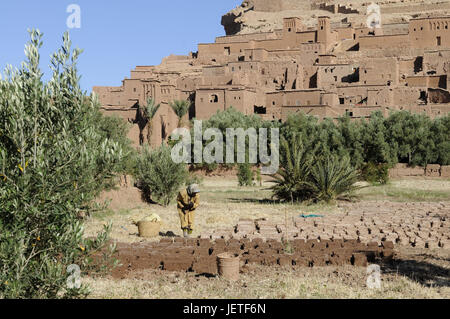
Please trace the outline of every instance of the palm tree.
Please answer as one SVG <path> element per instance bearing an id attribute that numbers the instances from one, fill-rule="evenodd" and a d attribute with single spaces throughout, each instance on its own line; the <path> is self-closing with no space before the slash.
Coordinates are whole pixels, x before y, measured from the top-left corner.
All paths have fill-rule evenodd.
<path id="1" fill-rule="evenodd" d="M 357 170 L 351 165 L 349 156 L 339 157 L 335 155 L 330 156 L 323 156 L 317 159 L 312 167 L 308 185 L 309 185 L 314 195 L 314 199 L 317 201 L 331 202 L 337 199 L 348 199 L 352 197 L 352 193 L 361 187 L 355 185 L 359 177 Z"/>
<path id="2" fill-rule="evenodd" d="M 180 128 L 181 126 L 182 119 L 188 112 L 191 105 L 192 104 L 188 101 L 184 100 L 174 100 L 170 105 L 176 115 L 177 115 L 178 119 L 178 124 L 177 128 Z"/>
<path id="3" fill-rule="evenodd" d="M 147 106 L 140 110 L 143 116 L 147 123 L 147 140 L 149 145 L 151 144 L 151 140 L 152 130 L 153 129 L 152 125 L 152 121 L 155 115 L 159 109 L 160 108 L 160 104 L 156 104 L 154 100 L 150 98 L 147 101 Z"/>
<path id="4" fill-rule="evenodd" d="M 311 194 L 308 185 L 308 177 L 310 173 L 310 169 L 313 159 L 304 147 L 301 139 L 299 135 L 295 134 L 288 140 L 283 137 L 281 139 L 280 151 L 282 168 L 278 172 L 277 174 L 272 175 L 274 184 L 271 188 L 274 194 L 274 197 L 284 200 L 292 202 L 309 198 Z"/>

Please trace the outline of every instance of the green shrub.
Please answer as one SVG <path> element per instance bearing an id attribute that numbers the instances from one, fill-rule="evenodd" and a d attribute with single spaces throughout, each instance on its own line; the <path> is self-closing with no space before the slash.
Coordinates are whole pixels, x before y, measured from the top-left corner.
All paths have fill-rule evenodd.
<path id="1" fill-rule="evenodd" d="M 359 176 L 356 169 L 352 166 L 348 157 L 340 158 L 336 156 L 332 156 L 330 157 L 321 157 L 315 160 L 313 165 L 311 167 L 310 174 L 308 178 L 308 184 L 312 193 L 312 199 L 315 201 L 322 201 L 329 202 L 338 199 L 349 198 L 353 191 L 357 189 L 357 187 L 353 185 L 357 182 Z"/>
<path id="2" fill-rule="evenodd" d="M 104 116 L 99 113 L 97 121 L 99 126 L 100 134 L 102 138 L 114 141 L 119 144 L 123 154 L 122 160 L 118 162 L 115 171 L 120 174 L 127 175 L 132 175 L 135 164 L 135 159 L 137 151 L 132 145 L 131 140 L 127 136 L 130 128 L 130 124 L 123 119 L 119 117 L 115 116 Z M 115 186 L 117 181 L 115 180 L 111 180 L 113 186 Z"/>
<path id="3" fill-rule="evenodd" d="M 115 140 L 118 136 L 107 136 L 109 126 L 101 115 L 98 102 L 94 96 L 88 97 L 81 91 L 76 65 L 80 50 L 71 51 L 71 43 L 67 33 L 63 36 L 64 46 L 53 55 L 51 62 L 53 74 L 48 83 L 42 80 L 43 75 L 39 67 L 39 49 L 42 45 L 40 32 L 33 29 L 30 33 L 31 39 L 25 50 L 27 59 L 18 71 L 9 67 L 0 81 L 0 201 L 0 298 L 57 298 L 82 297 L 88 294 L 88 287 L 83 285 L 73 288 L 67 286 L 68 266 L 76 264 L 81 268 L 81 272 L 92 271 L 95 264 L 93 255 L 98 253 L 107 241 L 109 226 L 94 241 L 83 238 L 83 226 L 78 217 L 82 212 L 89 212 L 92 200 L 110 183 L 116 172 L 122 171 L 121 162 L 125 155 L 120 142 Z"/>
<path id="4" fill-rule="evenodd" d="M 169 205 L 171 200 L 175 199 L 177 193 L 181 186 L 184 185 L 188 176 L 188 172 L 185 164 L 182 163 L 178 164 L 174 162 L 171 157 L 171 148 L 165 145 L 163 145 L 156 150 L 151 150 L 147 147 L 144 147 L 141 154 L 137 158 L 135 171 L 134 175 L 138 185 L 148 200 L 154 200 L 165 206 Z"/>
<path id="5" fill-rule="evenodd" d="M 188 186 L 192 184 L 196 184 L 201 185 L 203 182 L 203 177 L 201 175 L 190 172 L 185 182 L 185 185 Z"/>
<path id="6" fill-rule="evenodd" d="M 238 170 L 237 174 L 239 186 L 253 186 L 253 174 L 254 176 L 251 166 L 251 164 L 245 163 L 238 165 Z"/>
<path id="7" fill-rule="evenodd" d="M 389 179 L 389 165 L 385 164 L 379 164 L 371 163 L 372 162 L 365 164 L 361 170 L 361 178 L 366 181 L 372 184 L 381 184 L 383 185 L 388 183 Z"/>

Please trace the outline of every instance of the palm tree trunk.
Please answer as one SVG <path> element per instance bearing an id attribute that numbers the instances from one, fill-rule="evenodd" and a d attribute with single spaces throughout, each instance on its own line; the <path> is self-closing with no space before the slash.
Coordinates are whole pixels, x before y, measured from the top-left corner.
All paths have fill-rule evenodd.
<path id="1" fill-rule="evenodd" d="M 153 129 L 152 124 L 152 120 L 149 120 L 147 126 L 147 142 L 150 147 L 151 145 L 151 138 Z"/>

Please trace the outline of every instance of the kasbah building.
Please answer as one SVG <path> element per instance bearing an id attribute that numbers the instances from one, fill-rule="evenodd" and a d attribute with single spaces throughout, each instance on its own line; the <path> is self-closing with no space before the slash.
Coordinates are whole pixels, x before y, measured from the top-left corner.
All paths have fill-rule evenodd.
<path id="1" fill-rule="evenodd" d="M 366 23 L 355 24 L 344 18 L 337 22 L 331 21 L 335 13 L 341 16 L 358 14 L 356 9 L 341 5 L 315 2 L 314 5 L 326 14 L 315 17 L 315 26 L 306 26 L 300 17 L 282 17 L 280 27 L 269 32 L 234 34 L 216 38 L 215 43 L 199 44 L 197 52 L 184 56 L 171 56 L 164 58 L 160 66 L 137 66 L 119 87 L 94 87 L 93 91 L 98 95 L 103 111 L 107 114 L 121 117 L 133 124 L 128 137 L 137 145 L 148 142 L 138 110 L 140 105 L 145 106 L 149 97 L 162 105 L 153 120 L 152 145 L 158 145 L 168 138 L 179 122 L 168 104 L 175 100 L 189 100 L 192 104 L 188 115 L 189 119 L 206 120 L 217 112 L 232 107 L 247 115 L 256 114 L 267 120 L 283 121 L 292 113 L 301 112 L 321 118 L 336 118 L 345 114 L 355 119 L 367 117 L 377 109 L 387 116 L 392 110 L 405 110 L 424 113 L 433 118 L 448 113 L 450 109 L 450 16 L 434 16 L 414 18 L 399 23 L 383 24 L 381 28 L 369 28 Z M 276 1 L 254 0 L 244 2 L 242 7 L 254 10 L 270 11 Z"/>

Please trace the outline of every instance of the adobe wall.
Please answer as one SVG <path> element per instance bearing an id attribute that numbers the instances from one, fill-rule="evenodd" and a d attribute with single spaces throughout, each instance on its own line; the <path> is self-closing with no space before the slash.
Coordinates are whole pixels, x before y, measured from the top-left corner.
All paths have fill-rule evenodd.
<path id="1" fill-rule="evenodd" d="M 420 72 L 423 68 L 423 62 L 422 57 L 409 57 L 405 58 L 400 58 L 398 62 L 399 74 L 399 84 L 401 85 L 405 85 L 406 83 L 406 78 L 412 76 L 413 76 L 418 72 Z"/>
<path id="2" fill-rule="evenodd" d="M 409 30 L 411 45 L 416 48 L 431 48 L 446 47 L 450 46 L 450 35 L 449 30 L 450 18 L 445 18 L 421 19 L 414 19 L 410 21 Z"/>
<path id="3" fill-rule="evenodd" d="M 116 106 L 120 105 L 124 106 L 126 102 L 122 99 L 123 93 L 122 87 L 94 87 L 93 90 L 97 95 L 100 103 L 103 106 L 111 106 L 116 105 Z"/>
<path id="4" fill-rule="evenodd" d="M 325 89 L 330 89 L 335 87 L 344 83 L 349 83 L 358 82 L 359 76 L 358 68 L 354 65 L 338 65 L 323 65 L 319 66 L 317 74 L 317 83 L 318 87 Z"/>
<path id="5" fill-rule="evenodd" d="M 267 50 L 263 49 L 248 49 L 244 50 L 245 61 L 267 61 L 268 59 L 269 52 Z"/>
<path id="6" fill-rule="evenodd" d="M 432 76 L 426 75 L 428 76 L 411 76 L 406 78 L 406 82 L 407 86 L 412 87 L 438 88 L 441 88 L 446 89 L 447 87 L 447 76 L 445 75 L 440 75 Z"/>
<path id="7" fill-rule="evenodd" d="M 393 35 L 371 36 L 365 36 L 359 37 L 359 42 L 360 50 L 379 49 L 383 49 L 395 47 L 396 48 L 408 48 L 411 46 L 409 34 L 404 35 Z"/>
<path id="8" fill-rule="evenodd" d="M 263 33 L 255 33 L 238 35 L 226 36 L 218 37 L 215 39 L 215 43 L 225 44 L 229 43 L 242 42 L 248 42 L 254 40 L 261 40 L 278 39 L 277 33 L 275 32 L 267 32 Z"/>
<path id="9" fill-rule="evenodd" d="M 196 118 L 200 120 L 204 120 L 208 119 L 219 111 L 225 111 L 225 91 L 222 89 L 201 89 L 196 91 L 195 103 L 196 109 Z"/>
<path id="10" fill-rule="evenodd" d="M 393 96 L 393 90 L 388 88 L 384 88 L 380 90 L 378 89 L 368 89 L 367 105 L 372 106 L 390 106 L 394 104 L 393 101 L 394 97 Z"/>
<path id="11" fill-rule="evenodd" d="M 428 105 L 430 109 L 431 117 L 434 118 L 443 116 L 449 113 L 450 113 L 450 103 L 446 103 L 448 104 L 430 104 Z"/>
<path id="12" fill-rule="evenodd" d="M 298 106 L 317 105 L 321 105 L 321 95 L 322 91 L 318 90 L 302 90 L 300 91 L 294 91 L 276 92 L 268 93 L 266 96 L 266 106 L 269 107 Z"/>
<path id="13" fill-rule="evenodd" d="M 255 92 L 251 92 L 244 90 L 227 90 L 225 93 L 225 109 L 232 107 L 236 109 L 246 115 L 252 115 L 254 111 L 253 109 L 256 102 L 256 96 Z"/>
<path id="14" fill-rule="evenodd" d="M 417 104 L 418 102 L 421 98 L 421 92 L 422 90 L 417 88 L 403 87 L 398 87 L 400 88 L 395 88 L 395 90 L 393 90 L 393 105 L 397 106 L 398 107 L 404 107 Z M 423 104 L 426 101 L 422 101 Z"/>
<path id="15" fill-rule="evenodd" d="M 450 166 L 441 166 L 437 164 L 432 164 L 428 165 L 426 169 L 422 167 L 418 166 L 414 167 L 410 167 L 409 168 L 407 164 L 403 164 L 399 163 L 393 168 L 389 170 L 389 175 L 391 178 L 408 177 L 433 177 L 450 178 Z"/>
<path id="16" fill-rule="evenodd" d="M 317 105 L 315 106 L 286 106 L 282 107 L 281 112 L 281 120 L 286 121 L 289 116 L 293 114 L 300 113 L 318 117 L 321 119 L 327 117 L 331 118 L 340 115 L 328 106 Z M 346 112 L 344 111 L 341 113 L 343 114 Z"/>
<path id="17" fill-rule="evenodd" d="M 352 28 L 338 28 L 334 30 L 337 34 L 337 40 L 340 41 L 347 39 L 353 39 L 355 34 L 355 30 Z"/>
<path id="18" fill-rule="evenodd" d="M 383 85 L 394 86 L 398 84 L 399 80 L 399 67 L 398 62 L 396 58 L 379 58 L 375 59 L 370 59 L 370 60 L 361 62 L 360 66 L 359 75 L 359 80 L 360 84 L 371 85 Z"/>
<path id="19" fill-rule="evenodd" d="M 340 99 L 343 99 L 344 103 L 340 103 L 342 107 L 342 105 L 359 105 L 365 102 L 364 100 L 368 99 L 368 90 L 380 90 L 384 89 L 384 86 L 371 86 L 355 85 L 353 86 L 342 86 L 337 88 L 337 92 Z"/>
<path id="20" fill-rule="evenodd" d="M 351 117 L 355 119 L 360 118 L 369 118 L 372 113 L 376 111 L 385 111 L 379 106 L 362 106 L 354 107 L 352 106 L 348 107 L 346 106 L 345 108 L 339 107 L 341 108 L 334 108 L 335 111 L 338 112 L 338 116 L 341 116 L 347 114 L 351 116 Z"/>
<path id="21" fill-rule="evenodd" d="M 431 51 L 425 51 L 423 57 L 423 69 L 425 73 L 429 73 L 446 74 L 450 74 L 450 50 L 433 50 Z"/>

